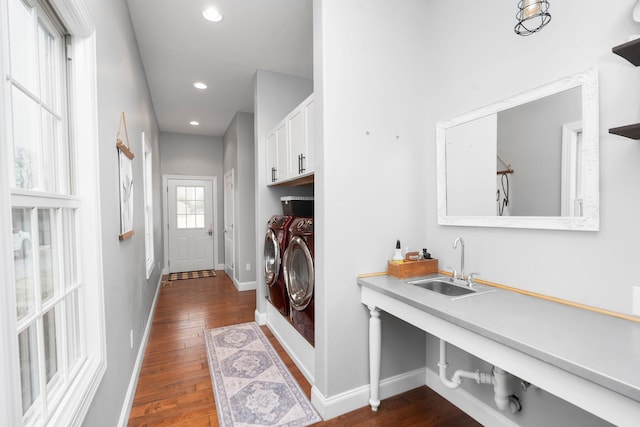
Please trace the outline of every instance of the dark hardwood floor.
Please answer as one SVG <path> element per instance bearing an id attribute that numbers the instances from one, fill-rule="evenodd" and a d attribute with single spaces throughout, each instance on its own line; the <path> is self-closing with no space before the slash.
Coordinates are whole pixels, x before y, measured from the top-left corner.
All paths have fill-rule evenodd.
<path id="1" fill-rule="evenodd" d="M 255 291 L 237 292 L 232 282 L 224 272 L 218 271 L 218 277 L 175 281 L 161 288 L 128 425 L 135 426 L 218 426 L 218 419 L 209 372 L 203 334 L 204 330 L 222 326 L 253 321 L 255 308 Z M 372 412 L 368 406 L 316 425 L 325 426 L 475 426 L 479 424 L 427 387 L 421 387 L 388 399 L 384 400 L 378 412 Z M 262 328 L 308 397 L 312 391 L 310 385 L 266 326 Z"/>

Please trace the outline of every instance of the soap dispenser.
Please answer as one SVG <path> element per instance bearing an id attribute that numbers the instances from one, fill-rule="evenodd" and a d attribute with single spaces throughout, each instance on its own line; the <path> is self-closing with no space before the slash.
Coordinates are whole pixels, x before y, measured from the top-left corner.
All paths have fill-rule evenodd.
<path id="1" fill-rule="evenodd" d="M 392 259 L 394 261 L 402 261 L 403 259 L 403 257 L 401 251 L 401 245 L 400 240 L 397 240 L 396 248 L 395 251 L 394 255 Z"/>

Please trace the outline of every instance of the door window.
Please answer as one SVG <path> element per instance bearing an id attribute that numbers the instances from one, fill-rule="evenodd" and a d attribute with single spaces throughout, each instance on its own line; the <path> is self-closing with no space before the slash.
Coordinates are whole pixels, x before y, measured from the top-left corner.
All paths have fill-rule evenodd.
<path id="1" fill-rule="evenodd" d="M 176 186 L 176 223 L 178 229 L 193 229 L 205 227 L 205 209 L 204 205 L 205 201 L 204 186 Z"/>

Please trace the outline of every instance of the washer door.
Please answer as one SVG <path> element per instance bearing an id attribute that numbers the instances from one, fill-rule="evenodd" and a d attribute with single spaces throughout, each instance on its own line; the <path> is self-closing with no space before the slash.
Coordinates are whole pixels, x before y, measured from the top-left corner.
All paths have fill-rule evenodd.
<path id="1" fill-rule="evenodd" d="M 284 262 L 283 267 L 286 285 L 291 304 L 291 307 L 299 311 L 304 310 L 309 304 L 313 296 L 314 286 L 315 281 L 313 260 L 310 252 L 302 237 L 296 236 L 291 239 L 284 256 Z"/>
<path id="2" fill-rule="evenodd" d="M 264 270 L 266 284 L 270 287 L 275 285 L 277 282 L 279 274 L 281 262 L 280 255 L 280 247 L 273 230 L 269 229 L 265 237 L 264 248 L 265 271 Z"/>

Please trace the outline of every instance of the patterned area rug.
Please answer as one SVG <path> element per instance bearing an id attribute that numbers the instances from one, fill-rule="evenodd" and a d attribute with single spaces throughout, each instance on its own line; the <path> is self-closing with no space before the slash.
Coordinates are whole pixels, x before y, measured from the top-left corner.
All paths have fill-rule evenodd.
<path id="1" fill-rule="evenodd" d="M 216 274 L 214 270 L 202 270 L 198 271 L 185 272 L 173 273 L 169 273 L 169 281 L 183 280 L 188 279 L 194 279 L 210 277 L 216 277 Z"/>
<path id="2" fill-rule="evenodd" d="M 209 367 L 212 380 L 220 426 L 225 427 L 245 427 L 258 425 L 300 427 L 307 426 L 322 420 L 273 348 L 264 334 L 255 322 L 205 330 L 205 336 Z"/>

